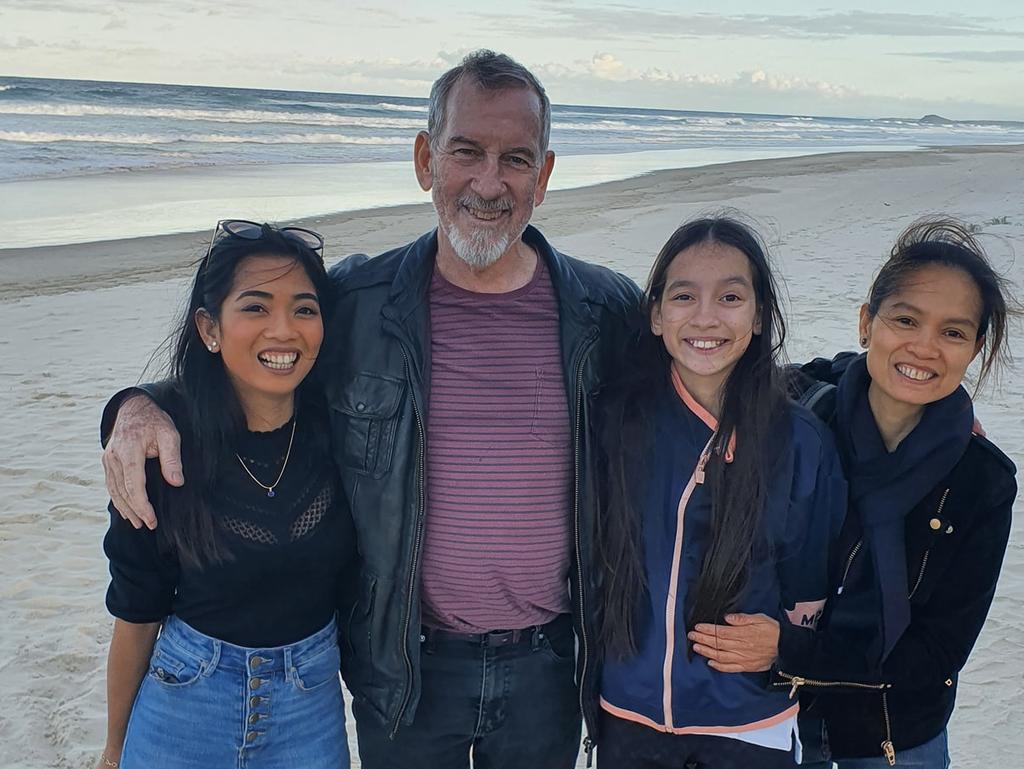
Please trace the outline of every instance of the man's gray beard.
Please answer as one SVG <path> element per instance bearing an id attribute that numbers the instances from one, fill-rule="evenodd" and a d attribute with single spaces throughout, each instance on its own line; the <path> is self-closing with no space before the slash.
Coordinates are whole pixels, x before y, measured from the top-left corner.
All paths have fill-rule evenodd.
<path id="1" fill-rule="evenodd" d="M 448 228 L 446 234 L 456 256 L 474 270 L 482 270 L 496 263 L 507 250 L 513 239 L 509 233 L 505 233 L 495 236 L 488 232 L 482 231 L 473 232 L 467 236 L 462 233 L 453 225 Z"/>

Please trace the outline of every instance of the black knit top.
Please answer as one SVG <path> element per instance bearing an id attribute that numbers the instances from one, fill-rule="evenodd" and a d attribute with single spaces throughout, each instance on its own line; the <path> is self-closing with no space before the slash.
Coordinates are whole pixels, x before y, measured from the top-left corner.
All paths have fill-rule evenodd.
<path id="1" fill-rule="evenodd" d="M 134 529 L 110 504 L 110 525 L 103 543 L 112 576 L 105 600 L 112 615 L 132 623 L 159 622 L 172 613 L 200 632 L 235 645 L 265 648 L 297 642 L 323 628 L 336 613 L 343 585 L 341 580 L 355 553 L 353 525 L 328 451 L 322 451 L 325 420 L 307 411 L 300 414 L 288 464 L 273 497 L 251 479 L 233 455 L 222 462 L 212 501 L 215 534 L 223 559 L 200 567 L 180 556 L 169 533 L 174 524 L 176 490 L 162 481 L 156 459 L 147 463 L 147 489 L 157 511 L 158 529 Z M 293 425 L 292 421 L 272 432 L 245 432 L 237 452 L 257 479 L 270 486 L 281 471 Z"/>

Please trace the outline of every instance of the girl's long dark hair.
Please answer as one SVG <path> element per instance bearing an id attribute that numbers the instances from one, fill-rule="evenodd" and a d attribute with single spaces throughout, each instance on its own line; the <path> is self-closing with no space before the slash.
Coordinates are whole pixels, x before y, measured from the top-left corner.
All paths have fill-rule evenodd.
<path id="1" fill-rule="evenodd" d="M 235 458 L 238 442 L 247 429 L 247 421 L 220 354 L 209 352 L 195 324 L 196 311 L 203 308 L 216 320 L 232 288 L 239 265 L 248 257 L 270 256 L 294 259 L 294 268 L 302 268 L 310 278 L 318 296 L 322 320 L 326 331 L 331 305 L 330 286 L 321 256 L 307 247 L 282 235 L 277 228 L 265 224 L 257 241 L 235 236 L 221 236 L 199 263 L 187 304 L 173 337 L 169 382 L 173 390 L 171 412 L 181 437 L 181 453 L 186 484 L 178 489 L 162 483 L 148 484 L 157 489 L 158 504 L 173 513 L 161 519 L 161 529 L 181 558 L 200 567 L 226 558 L 214 534 L 214 516 L 211 509 L 214 487 Z M 296 391 L 296 411 L 310 403 L 315 408 L 318 398 L 317 363 Z"/>
<path id="2" fill-rule="evenodd" d="M 758 236 L 745 225 L 729 217 L 710 217 L 689 221 L 674 232 L 660 252 L 650 272 L 644 299 L 645 323 L 622 378 L 610 388 L 599 426 L 606 482 L 599 521 L 598 546 L 605 574 L 602 629 L 602 646 L 606 653 L 620 657 L 635 653 L 640 609 L 646 596 L 641 505 L 646 498 L 645 477 L 653 444 L 655 393 L 671 386 L 669 381 L 671 361 L 662 341 L 650 331 L 651 311 L 661 300 L 670 263 L 683 251 L 701 243 L 715 243 L 736 248 L 749 259 L 761 333 L 755 335 L 723 385 L 719 422 L 705 476 L 712 503 L 711 536 L 696 585 L 688 590 L 688 628 L 699 622 L 721 622 L 724 614 L 734 609 L 745 589 L 753 553 L 766 547 L 761 514 L 766 501 L 773 458 L 784 454 L 785 445 L 780 445 L 787 405 L 778 362 L 786 332 L 769 260 Z M 732 463 L 723 461 L 729 441 L 735 431 L 737 438 Z"/>

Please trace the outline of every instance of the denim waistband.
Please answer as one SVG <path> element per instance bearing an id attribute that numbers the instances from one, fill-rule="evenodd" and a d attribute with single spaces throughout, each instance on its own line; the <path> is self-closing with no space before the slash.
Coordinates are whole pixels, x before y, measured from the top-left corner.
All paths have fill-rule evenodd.
<path id="1" fill-rule="evenodd" d="M 546 624 L 511 630 L 496 630 L 485 633 L 464 633 L 425 626 L 421 627 L 421 642 L 431 646 L 441 643 L 454 643 L 485 647 L 500 647 L 524 645 L 535 646 L 548 634 L 556 634 L 562 632 L 572 633 L 572 619 L 570 614 L 562 614 Z"/>
<path id="2" fill-rule="evenodd" d="M 334 618 L 321 630 L 297 642 L 283 646 L 263 648 L 238 646 L 203 634 L 172 614 L 166 621 L 160 633 L 160 639 L 173 644 L 177 648 L 212 667 L 229 670 L 248 671 L 257 668 L 262 672 L 288 671 L 301 661 L 316 656 L 337 643 L 337 630 Z"/>

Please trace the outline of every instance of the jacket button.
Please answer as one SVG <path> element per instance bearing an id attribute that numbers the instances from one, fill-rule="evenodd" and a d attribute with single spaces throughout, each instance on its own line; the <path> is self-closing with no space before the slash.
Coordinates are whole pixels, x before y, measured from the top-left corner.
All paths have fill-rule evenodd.
<path id="1" fill-rule="evenodd" d="M 942 524 L 941 520 L 937 518 L 932 518 L 929 523 L 931 529 L 936 531 L 940 529 Z"/>
<path id="2" fill-rule="evenodd" d="M 950 525 L 946 528 L 945 532 L 948 536 L 948 534 L 952 534 L 954 530 L 954 526 Z"/>
<path id="3" fill-rule="evenodd" d="M 953 683 L 952 679 L 947 678 L 944 683 L 948 687 L 952 687 Z"/>
<path id="4" fill-rule="evenodd" d="M 362 402 L 360 402 L 356 404 L 356 410 L 359 412 L 364 412 L 366 408 L 366 404 Z"/>

